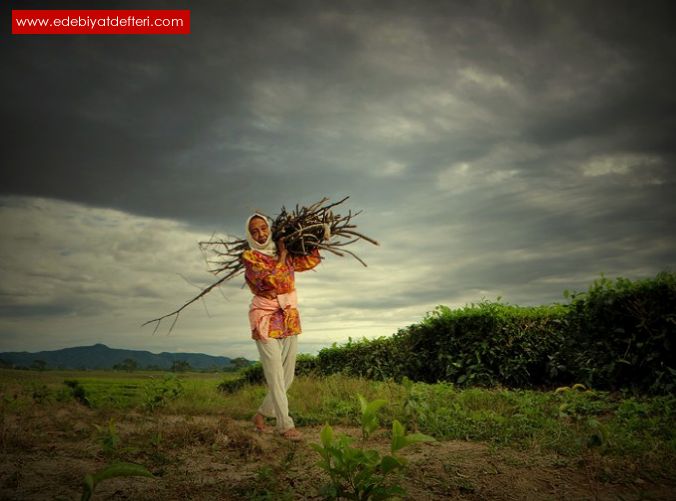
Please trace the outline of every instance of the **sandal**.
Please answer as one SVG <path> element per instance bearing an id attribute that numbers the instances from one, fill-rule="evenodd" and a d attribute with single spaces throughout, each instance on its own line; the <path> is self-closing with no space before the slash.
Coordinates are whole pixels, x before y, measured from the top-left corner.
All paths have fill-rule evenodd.
<path id="1" fill-rule="evenodd" d="M 290 428 L 290 429 L 282 433 L 281 432 L 281 436 L 291 441 L 298 442 L 302 440 L 303 438 L 302 434 L 295 428 Z"/>
<path id="2" fill-rule="evenodd" d="M 265 433 L 269 431 L 268 428 L 265 423 L 265 418 L 262 414 L 258 413 L 257 412 L 252 419 L 253 425 L 254 423 L 255 430 L 261 433 Z"/>

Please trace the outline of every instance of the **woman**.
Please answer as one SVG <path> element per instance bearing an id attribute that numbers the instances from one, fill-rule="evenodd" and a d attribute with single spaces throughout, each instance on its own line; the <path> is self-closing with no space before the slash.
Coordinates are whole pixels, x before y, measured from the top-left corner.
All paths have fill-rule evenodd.
<path id="1" fill-rule="evenodd" d="M 247 220 L 246 233 L 250 249 L 244 252 L 241 258 L 244 265 L 246 282 L 254 295 L 249 310 L 252 337 L 256 342 L 268 389 L 267 395 L 252 420 L 259 431 L 266 431 L 265 417 L 276 417 L 276 429 L 285 438 L 295 441 L 303 439 L 301 433 L 296 429 L 288 411 L 288 401 L 286 393 L 293 380 L 297 350 L 297 337 L 301 330 L 293 272 L 313 269 L 321 260 L 317 249 L 307 256 L 290 256 L 282 238 L 276 243 L 272 240 L 270 223 L 265 216 L 255 213 Z"/>

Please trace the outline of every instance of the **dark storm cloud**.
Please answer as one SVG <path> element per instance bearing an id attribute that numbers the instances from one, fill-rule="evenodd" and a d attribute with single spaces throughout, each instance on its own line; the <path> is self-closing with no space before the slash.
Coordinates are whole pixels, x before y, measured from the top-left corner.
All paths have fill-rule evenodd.
<path id="1" fill-rule="evenodd" d="M 286 48 L 287 30 L 291 35 L 302 30 L 296 9 L 285 9 L 285 15 L 269 14 L 265 3 L 237 11 L 244 3 L 225 5 L 216 2 L 209 7 L 193 9 L 193 35 L 179 39 L 163 37 L 13 37 L 4 52 L 15 77 L 3 84 L 5 116 L 13 123 L 9 149 L 5 151 L 5 164 L 10 166 L 2 189 L 7 193 L 41 195 L 150 214 L 197 220 L 211 217 L 213 210 L 204 208 L 204 199 L 222 208 L 238 206 L 245 191 L 253 184 L 259 184 L 259 199 L 270 198 L 269 184 L 285 190 L 285 174 L 275 172 L 277 158 L 282 157 L 281 166 L 302 164 L 315 166 L 314 157 L 303 153 L 315 141 L 303 135 L 262 131 L 250 124 L 256 119 L 249 107 L 251 85 L 256 78 L 284 74 L 293 79 L 332 67 L 336 62 L 321 47 L 338 47 L 346 42 L 325 32 L 323 41 L 315 40 L 320 31 L 299 34 L 308 40 L 299 48 Z M 247 144 L 261 144 L 265 152 L 247 151 Z M 272 183 L 254 183 L 253 177 L 266 175 Z"/>
<path id="2" fill-rule="evenodd" d="M 357 224 L 384 245 L 358 253 L 393 281 L 387 291 L 374 286 L 351 298 L 338 294 L 337 307 L 381 312 L 412 305 L 422 311 L 441 302 L 462 302 L 501 295 L 514 304 L 560 301 L 563 288 L 584 288 L 600 273 L 645 276 L 676 262 L 672 225 L 676 216 L 673 132 L 676 126 L 676 46 L 673 2 L 391 2 L 147 2 L 142 8 L 191 8 L 192 35 L 184 37 L 8 37 L 0 50 L 12 77 L 0 82 L 3 116 L 11 126 L 2 155 L 2 193 L 49 197 L 133 214 L 181 220 L 206 233 L 216 230 L 240 233 L 245 215 L 256 207 L 272 214 L 281 206 L 352 195 L 350 207 L 366 209 Z M 92 8 L 91 2 L 66 2 L 58 8 Z M 140 8 L 136 2 L 118 3 L 105 8 Z M 138 285 L 140 297 L 153 291 Z"/>
<path id="3" fill-rule="evenodd" d="M 13 124 L 4 158 L 3 192 L 54 197 L 140 213 L 214 223 L 226 212 L 245 212 L 253 198 L 277 205 L 288 199 L 278 193 L 325 193 L 335 186 L 361 195 L 371 192 L 373 184 L 349 179 L 351 171 L 394 156 L 406 159 L 414 168 L 435 170 L 444 158 L 472 159 L 509 136 L 548 147 L 560 142 L 592 137 L 628 139 L 623 148 L 669 154 L 668 132 L 674 124 L 673 73 L 674 45 L 665 20 L 672 9 L 667 2 L 639 9 L 631 5 L 486 2 L 417 3 L 386 2 L 331 4 L 304 2 L 217 2 L 192 7 L 193 33 L 188 37 L 12 37 L 2 52 L 14 78 L 3 80 L 3 115 Z M 454 90 L 464 101 L 488 114 L 496 126 L 484 128 L 463 116 L 448 117 L 468 124 L 453 134 L 441 133 L 428 123 L 430 137 L 400 145 L 394 140 L 382 142 L 350 132 L 351 120 L 364 117 L 364 108 L 377 103 L 422 121 L 428 111 L 397 100 L 434 88 L 453 88 L 458 69 L 465 65 L 503 76 L 523 98 L 515 100 L 480 86 Z M 255 104 L 258 83 L 269 82 L 273 103 L 261 111 Z M 284 83 L 301 89 L 292 109 L 278 109 L 289 94 L 274 95 Z M 283 126 L 266 127 L 260 114 L 277 115 Z M 337 100 L 322 111 L 315 100 L 332 96 Z M 316 129 L 336 127 L 335 136 L 322 139 Z M 153 2 L 149 6 L 181 8 L 183 3 Z M 385 32 L 375 43 L 368 37 L 380 28 Z M 299 176 L 290 181 L 287 169 Z M 382 188 L 380 199 L 391 193 Z M 396 197 L 399 185 L 391 186 Z"/>

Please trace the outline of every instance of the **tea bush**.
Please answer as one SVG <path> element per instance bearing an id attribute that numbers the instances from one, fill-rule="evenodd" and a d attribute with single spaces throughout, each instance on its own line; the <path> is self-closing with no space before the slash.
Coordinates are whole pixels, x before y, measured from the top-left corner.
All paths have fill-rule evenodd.
<path id="1" fill-rule="evenodd" d="M 487 301 L 453 310 L 440 305 L 421 322 L 401 330 L 392 337 L 354 342 L 321 350 L 317 357 L 317 372 L 323 374 L 338 372 L 351 376 L 400 380 L 405 377 L 422 382 L 448 381 L 461 386 L 505 386 L 515 388 L 551 387 L 578 382 L 600 389 L 612 390 L 623 389 L 652 393 L 673 393 L 676 388 L 676 373 L 674 347 L 676 340 L 676 273 L 661 272 L 656 278 L 635 281 L 619 278 L 614 282 L 603 277 L 593 283 L 587 293 L 563 294 L 571 298 L 570 304 L 532 307 L 522 307 Z"/>
<path id="2" fill-rule="evenodd" d="M 306 354 L 299 357 L 295 373 L 324 376 L 335 373 L 378 380 L 409 380 L 430 383 L 445 381 L 460 386 L 504 386 L 514 388 L 553 387 L 575 383 L 608 390 L 628 389 L 651 393 L 672 393 L 676 388 L 676 368 L 674 352 L 676 337 L 676 273 L 661 272 L 656 278 L 636 281 L 620 278 L 614 282 L 603 277 L 593 283 L 586 293 L 563 294 L 570 298 L 570 303 L 528 307 L 485 301 L 456 309 L 439 306 L 419 323 L 400 330 L 392 336 L 355 341 L 351 339 L 344 345 L 322 349 L 315 358 Z M 260 363 L 243 370 L 240 379 L 222 384 L 221 390 L 233 391 L 245 384 L 257 384 L 265 381 Z"/>
<path id="3" fill-rule="evenodd" d="M 654 393 L 668 393 L 676 391 L 676 367 L 674 350 L 676 342 L 676 273 L 661 272 L 656 278 L 635 281 L 619 278 L 613 281 L 604 277 L 594 282 L 586 293 L 573 294 L 567 317 L 566 346 L 559 356 L 570 368 L 576 380 L 594 387 L 615 390 L 623 388 Z"/>
<path id="4" fill-rule="evenodd" d="M 316 358 L 320 374 L 339 372 L 347 375 L 382 380 L 391 378 L 398 381 L 404 378 L 424 382 L 448 381 L 463 385 L 470 385 L 523 387 L 546 384 L 556 379 L 559 369 L 551 364 L 548 355 L 556 351 L 562 343 L 562 326 L 565 308 L 560 306 L 532 307 L 526 308 L 498 303 L 484 302 L 456 310 L 440 305 L 420 323 L 401 330 L 392 337 L 358 341 L 321 350 Z"/>

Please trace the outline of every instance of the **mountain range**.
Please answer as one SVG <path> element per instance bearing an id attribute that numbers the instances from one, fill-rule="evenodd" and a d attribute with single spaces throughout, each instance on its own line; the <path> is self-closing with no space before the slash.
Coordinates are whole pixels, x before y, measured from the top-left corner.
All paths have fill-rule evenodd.
<path id="1" fill-rule="evenodd" d="M 62 369 L 109 369 L 132 366 L 139 369 L 170 369 L 178 362 L 185 370 L 187 362 L 191 369 L 202 370 L 214 370 L 233 369 L 237 366 L 247 365 L 251 362 L 241 358 L 233 359 L 222 356 L 214 356 L 198 353 L 172 353 L 164 352 L 157 354 L 146 351 L 110 348 L 102 343 L 93 345 L 67 348 L 51 351 L 42 351 L 33 353 L 25 352 L 6 352 L 0 353 L 0 367 Z"/>

